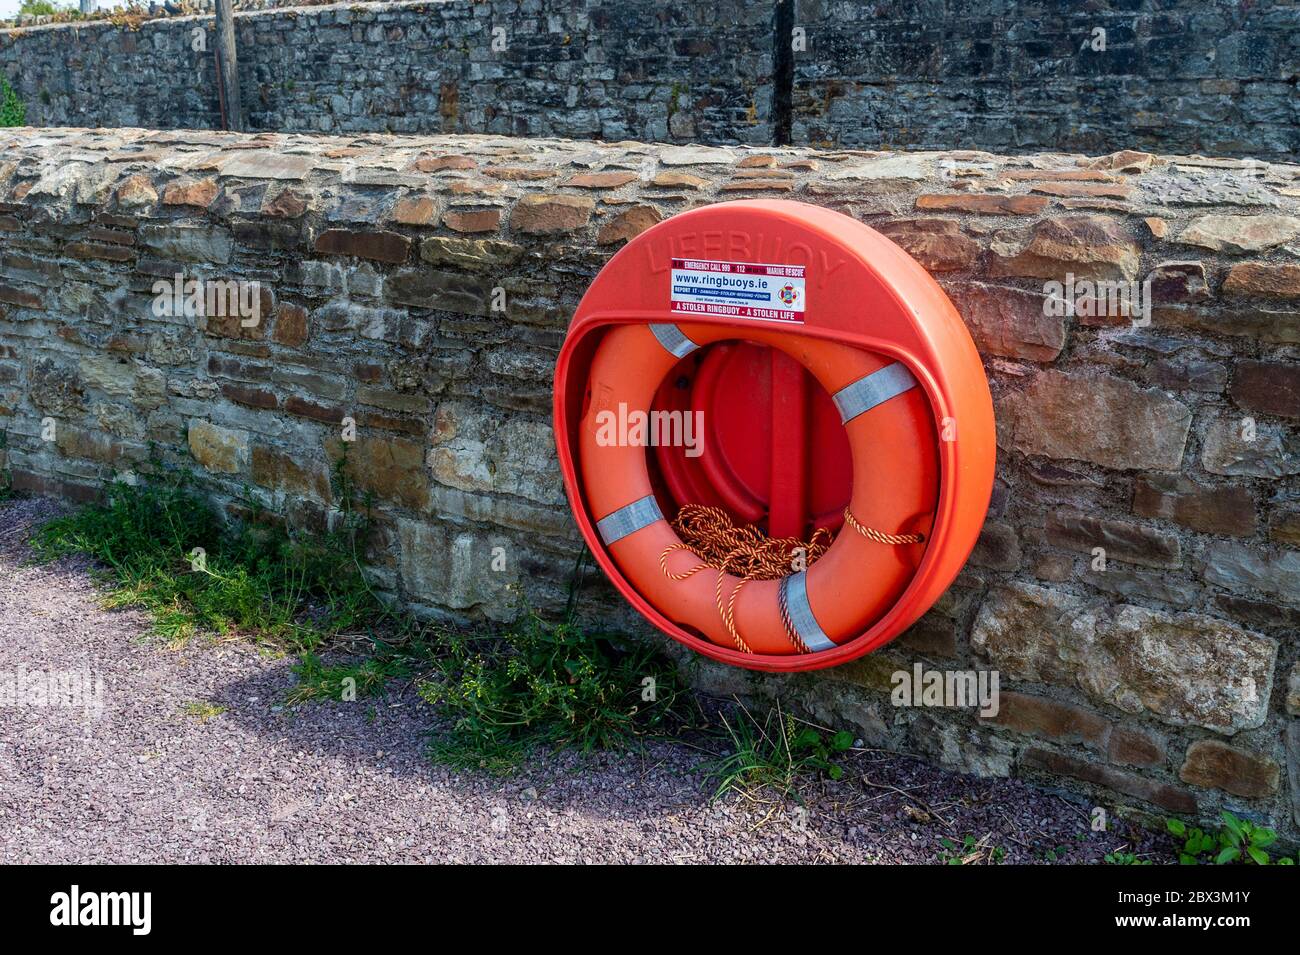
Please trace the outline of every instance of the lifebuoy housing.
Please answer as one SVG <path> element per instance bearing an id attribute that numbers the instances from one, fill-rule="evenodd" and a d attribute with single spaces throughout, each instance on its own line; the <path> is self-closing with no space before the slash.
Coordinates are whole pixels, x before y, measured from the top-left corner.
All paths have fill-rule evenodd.
<path id="1" fill-rule="evenodd" d="M 945 295 L 919 264 L 882 236 L 845 215 L 801 203 L 759 200 L 717 204 L 675 216 L 635 238 L 606 265 L 579 305 L 556 367 L 554 430 L 567 491 L 578 525 L 604 573 L 644 616 L 671 636 L 715 659 L 762 670 L 800 670 L 835 665 L 870 651 L 898 635 L 932 604 L 960 570 L 981 528 L 992 488 L 995 446 L 992 406 L 981 362 L 964 324 Z M 705 560 L 674 529 L 707 517 L 730 528 L 730 519 L 810 540 L 805 560 L 760 577 Z M 695 415 L 703 423 L 695 458 L 650 446 L 657 414 L 688 439 L 694 418 L 671 418 L 673 414 Z M 759 533 L 736 543 L 742 555 Z"/>

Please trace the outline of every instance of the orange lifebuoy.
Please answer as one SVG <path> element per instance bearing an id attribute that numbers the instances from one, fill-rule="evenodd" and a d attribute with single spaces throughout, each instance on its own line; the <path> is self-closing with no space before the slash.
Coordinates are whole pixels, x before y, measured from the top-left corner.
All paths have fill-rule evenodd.
<path id="1" fill-rule="evenodd" d="M 792 671 L 838 665 L 897 638 L 938 599 L 964 565 L 982 526 L 993 484 L 995 441 L 992 403 L 983 367 L 967 329 L 946 295 L 918 263 L 882 235 L 843 214 L 797 202 L 749 200 L 702 207 L 664 220 L 628 243 L 602 270 L 580 302 L 557 362 L 554 390 L 555 438 L 566 489 L 577 525 L 599 566 L 628 601 L 655 626 L 706 656 L 753 669 Z M 702 563 L 683 543 L 669 520 L 698 501 L 697 491 L 747 524 L 766 511 L 768 527 L 817 526 L 827 536 L 845 494 L 844 525 L 816 560 L 776 579 L 690 571 Z M 681 461 L 636 441 L 601 441 L 598 416 L 619 409 L 625 418 L 666 404 L 680 410 L 722 401 L 721 458 Z M 785 414 L 811 423 L 827 453 L 791 442 Z M 756 402 L 765 393 L 770 427 L 752 427 L 734 403 Z M 786 402 L 790 384 L 811 376 L 827 394 Z M 804 447 L 800 460 L 780 474 L 777 448 Z M 772 354 L 770 377 L 759 383 L 753 355 Z M 754 293 L 750 276 L 782 276 Z M 681 270 L 699 270 L 699 288 L 678 276 Z M 782 494 L 801 499 L 803 509 L 783 507 Z"/>
<path id="2" fill-rule="evenodd" d="M 629 325 L 612 330 L 600 344 L 590 368 L 591 398 L 579 433 L 582 482 L 604 544 L 637 590 L 670 619 L 705 634 L 711 642 L 747 653 L 780 655 L 822 651 L 858 635 L 896 601 L 917 570 L 925 543 L 884 544 L 845 529 L 815 564 L 781 580 L 751 581 L 744 587 L 736 576 L 695 575 L 674 579 L 699 563 L 664 518 L 654 496 L 644 446 L 599 443 L 597 417 L 621 405 L 625 416 L 650 414 L 651 399 L 663 378 L 690 349 L 735 337 L 728 328 L 688 325 Z M 912 374 L 900 363 L 847 346 L 756 328 L 745 339 L 780 349 L 804 365 L 837 401 L 849 437 L 854 477 L 849 512 L 863 524 L 892 534 L 928 536 L 933 521 L 938 482 L 936 439 L 928 405 Z M 718 606 L 717 594 L 735 595 L 733 628 L 728 628 Z M 669 552 L 665 572 L 660 557 Z"/>

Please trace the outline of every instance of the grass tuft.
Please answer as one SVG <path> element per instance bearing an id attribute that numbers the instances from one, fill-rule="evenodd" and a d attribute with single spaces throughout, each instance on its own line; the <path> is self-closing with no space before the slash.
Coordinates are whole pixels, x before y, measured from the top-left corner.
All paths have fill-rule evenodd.
<path id="1" fill-rule="evenodd" d="M 819 728 L 781 712 L 779 708 L 765 711 L 761 720 L 743 706 L 729 718 L 723 715 L 722 722 L 730 741 L 730 751 L 706 767 L 709 777 L 717 781 L 714 799 L 733 791 L 751 799 L 766 795 L 803 801 L 801 789 L 808 780 L 822 776 L 835 780 L 842 779 L 844 771 L 839 758 L 853 747 L 853 735 L 846 731 L 825 733 Z"/>
<path id="2" fill-rule="evenodd" d="M 352 508 L 344 509 L 334 531 L 321 535 L 298 535 L 257 520 L 261 511 L 252 503 L 253 519 L 225 527 L 196 490 L 188 471 L 164 468 L 156 459 L 143 472 L 146 480 L 140 484 L 112 483 L 103 503 L 87 505 L 38 528 L 31 541 L 38 560 L 48 561 L 76 553 L 88 554 L 107 565 L 110 586 L 103 600 L 107 608 L 142 607 L 153 619 L 152 633 L 172 644 L 182 643 L 201 631 L 243 635 L 280 642 L 295 650 L 314 650 L 332 637 L 374 624 L 388 613 L 366 582 L 357 555 L 369 524 Z"/>
<path id="3" fill-rule="evenodd" d="M 503 775 L 516 769 L 529 753 L 541 747 L 574 748 L 582 752 L 628 749 L 644 736 L 678 727 L 694 712 L 692 699 L 684 695 L 674 666 L 650 647 L 623 644 L 570 623 L 553 623 L 531 613 L 497 635 L 439 634 L 439 653 L 430 675 L 420 682 L 419 695 L 451 716 L 450 728 L 436 735 L 429 751 L 435 760 L 456 768 L 479 768 Z"/>

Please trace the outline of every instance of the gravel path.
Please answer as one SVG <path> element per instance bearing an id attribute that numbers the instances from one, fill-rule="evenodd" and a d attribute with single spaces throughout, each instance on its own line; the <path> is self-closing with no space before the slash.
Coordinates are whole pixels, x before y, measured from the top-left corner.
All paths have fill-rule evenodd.
<path id="1" fill-rule="evenodd" d="M 101 610 L 87 562 L 67 559 L 47 567 L 26 564 L 28 528 L 59 511 L 54 501 L 27 498 L 0 505 L 0 675 L 86 671 L 103 682 L 102 709 L 28 705 L 0 707 L 0 862 L 809 862 L 931 862 L 943 852 L 939 839 L 972 836 L 1006 850 L 1005 861 L 1042 862 L 1047 850 L 1066 845 L 1065 861 L 1089 861 L 1129 841 L 1119 834 L 1090 834 L 1084 809 L 1022 783 L 960 777 L 903 757 L 864 754 L 856 757 L 845 783 L 822 785 L 805 810 L 793 805 L 758 805 L 733 797 L 710 802 L 696 751 L 672 743 L 652 745 L 646 753 L 582 759 L 565 753 L 537 759 L 526 772 L 509 780 L 450 772 L 427 761 L 422 748 L 433 714 L 415 699 L 283 707 L 283 694 L 294 682 L 289 662 L 243 642 L 198 640 L 177 651 L 146 641 L 142 614 Z"/>

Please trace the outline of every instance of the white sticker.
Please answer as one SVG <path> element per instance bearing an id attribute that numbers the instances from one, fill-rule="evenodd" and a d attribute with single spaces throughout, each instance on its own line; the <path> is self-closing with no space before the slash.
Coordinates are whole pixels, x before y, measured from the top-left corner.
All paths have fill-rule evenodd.
<path id="1" fill-rule="evenodd" d="M 802 324 L 806 307 L 805 266 L 723 262 L 692 259 L 672 259 L 670 311 L 681 314 L 701 314 Z"/>

